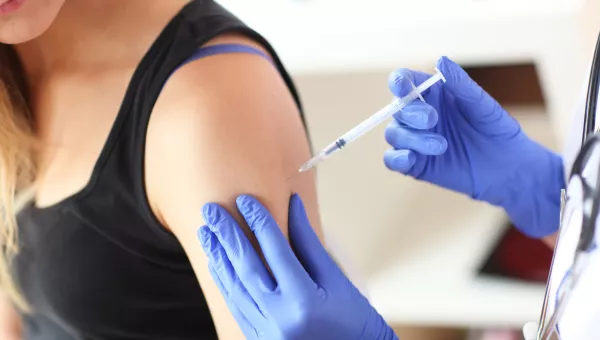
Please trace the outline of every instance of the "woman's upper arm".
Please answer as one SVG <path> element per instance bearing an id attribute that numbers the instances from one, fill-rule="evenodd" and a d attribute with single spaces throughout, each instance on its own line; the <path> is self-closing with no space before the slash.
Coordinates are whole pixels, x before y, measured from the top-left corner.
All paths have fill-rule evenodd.
<path id="1" fill-rule="evenodd" d="M 287 230 L 288 203 L 291 194 L 297 192 L 304 198 L 313 227 L 320 233 L 314 174 L 298 174 L 297 169 L 310 155 L 309 146 L 298 109 L 288 89 L 275 68 L 269 61 L 259 56 L 243 54 L 226 54 L 199 60 L 183 67 L 169 81 L 155 107 L 149 126 L 146 148 L 146 182 L 150 203 L 157 216 L 178 238 L 188 255 L 205 294 L 220 336 L 225 339 L 242 337 L 209 273 L 206 258 L 196 237 L 197 229 L 204 224 L 200 210 L 205 203 L 214 202 L 225 205 L 241 223 L 235 208 L 235 196 L 244 193 L 254 195 L 269 208 L 285 234 Z"/>

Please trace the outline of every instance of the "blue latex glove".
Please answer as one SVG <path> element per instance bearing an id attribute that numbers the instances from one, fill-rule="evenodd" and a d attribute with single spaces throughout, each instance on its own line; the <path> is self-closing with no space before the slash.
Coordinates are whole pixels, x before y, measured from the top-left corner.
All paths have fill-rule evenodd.
<path id="1" fill-rule="evenodd" d="M 208 226 L 200 228 L 199 234 L 204 250 L 209 258 L 209 270 L 247 339 L 274 339 L 309 340 L 342 339 L 348 340 L 397 339 L 393 331 L 342 272 L 323 247 L 311 227 L 299 197 L 295 195 L 290 199 L 289 233 L 294 252 L 271 215 L 257 200 L 249 196 L 239 196 L 236 202 L 239 210 L 257 239 L 273 275 L 272 277 L 236 222 L 228 212 L 217 204 L 207 204 L 202 211 Z"/>
<path id="2" fill-rule="evenodd" d="M 385 153 L 384 162 L 388 168 L 495 205 L 504 208 L 515 225 L 524 233 L 533 237 L 543 237 L 557 231 L 559 226 L 560 190 L 564 188 L 563 163 L 559 156 L 528 138 L 522 131 L 518 123 L 490 96 L 470 78 L 462 68 L 444 56 L 439 61 L 437 66 L 446 79 L 447 83 L 438 83 L 423 94 L 427 104 L 417 100 L 398 113 L 386 129 L 385 138 L 393 148 Z M 418 85 L 431 75 L 405 69 L 400 69 L 390 75 L 389 86 L 395 96 L 404 96 L 414 89 L 409 80 Z"/>

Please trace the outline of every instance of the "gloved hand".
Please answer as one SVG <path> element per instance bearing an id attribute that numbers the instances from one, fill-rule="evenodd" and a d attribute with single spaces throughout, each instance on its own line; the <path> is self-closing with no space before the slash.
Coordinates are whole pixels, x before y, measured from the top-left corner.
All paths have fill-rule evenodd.
<path id="1" fill-rule="evenodd" d="M 205 252 L 209 258 L 209 269 L 237 322 L 248 339 L 287 339 L 298 340 L 343 339 L 347 340 L 398 339 L 390 327 L 346 277 L 325 250 L 311 227 L 299 197 L 295 195 L 290 199 L 289 233 L 294 252 L 271 215 L 257 200 L 249 196 L 239 196 L 236 202 L 238 209 L 257 238 L 273 276 L 269 273 L 247 238 L 229 213 L 217 204 L 208 204 L 202 209 L 207 226 L 200 228 L 199 235 Z"/>
<path id="2" fill-rule="evenodd" d="M 444 56 L 438 62 L 438 68 L 446 78 L 446 82 L 436 84 L 423 94 L 426 103 L 416 100 L 397 113 L 385 131 L 385 139 L 394 148 L 384 153 L 384 162 L 388 168 L 492 204 L 504 208 L 515 225 L 523 232 L 532 237 L 543 237 L 557 231 L 559 226 L 560 190 L 565 187 L 561 157 L 528 138 L 514 119 L 490 96 L 470 78 L 462 68 Z M 410 80 L 418 86 L 431 75 L 405 69 L 400 69 L 390 75 L 389 86 L 395 96 L 404 96 L 413 90 Z"/>

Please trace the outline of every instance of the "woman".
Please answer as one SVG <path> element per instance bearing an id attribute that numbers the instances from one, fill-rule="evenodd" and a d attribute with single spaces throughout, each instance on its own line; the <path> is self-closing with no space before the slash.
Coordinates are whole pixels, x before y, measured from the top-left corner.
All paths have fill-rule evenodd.
<path id="1" fill-rule="evenodd" d="M 214 201 L 233 208 L 235 193 L 248 192 L 262 198 L 286 233 L 287 199 L 292 191 L 301 193 L 307 203 L 313 226 L 319 231 L 313 176 L 289 177 L 310 154 L 301 119 L 299 101 L 290 79 L 268 42 L 212 1 L 160 0 L 4 0 L 0 6 L 1 77 L 0 88 L 0 177 L 3 242 L 2 285 L 6 298 L 1 314 L 0 339 L 203 339 L 243 337 L 207 270 L 207 261 L 195 237 L 197 227 L 203 223 L 198 210 L 205 202 Z M 16 218 L 16 195 L 33 192 Z"/>

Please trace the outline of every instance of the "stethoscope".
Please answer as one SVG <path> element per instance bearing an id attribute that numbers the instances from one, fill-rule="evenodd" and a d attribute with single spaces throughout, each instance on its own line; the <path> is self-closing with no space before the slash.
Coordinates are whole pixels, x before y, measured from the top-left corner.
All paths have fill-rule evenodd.
<path id="1" fill-rule="evenodd" d="M 597 105 L 599 97 L 600 67 L 600 35 L 599 35 L 590 72 L 590 76 L 586 99 L 582 139 L 582 146 L 576 158 L 571 171 L 566 191 L 561 194 L 561 232 L 557 241 L 560 245 L 560 239 L 564 228 L 571 228 L 574 214 L 581 214 L 576 222 L 581 224 L 572 264 L 562 279 L 555 296 L 549 291 L 550 281 L 547 287 L 538 329 L 537 340 L 561 339 L 558 325 L 572 294 L 588 264 L 590 255 L 596 246 L 595 237 L 596 223 L 600 210 L 600 161 L 595 165 L 597 171 L 589 178 L 588 166 L 595 166 L 588 162 L 592 156 L 594 151 L 600 152 L 600 134 L 596 127 Z M 548 307 L 553 298 L 555 302 L 554 310 L 548 316 Z"/>

